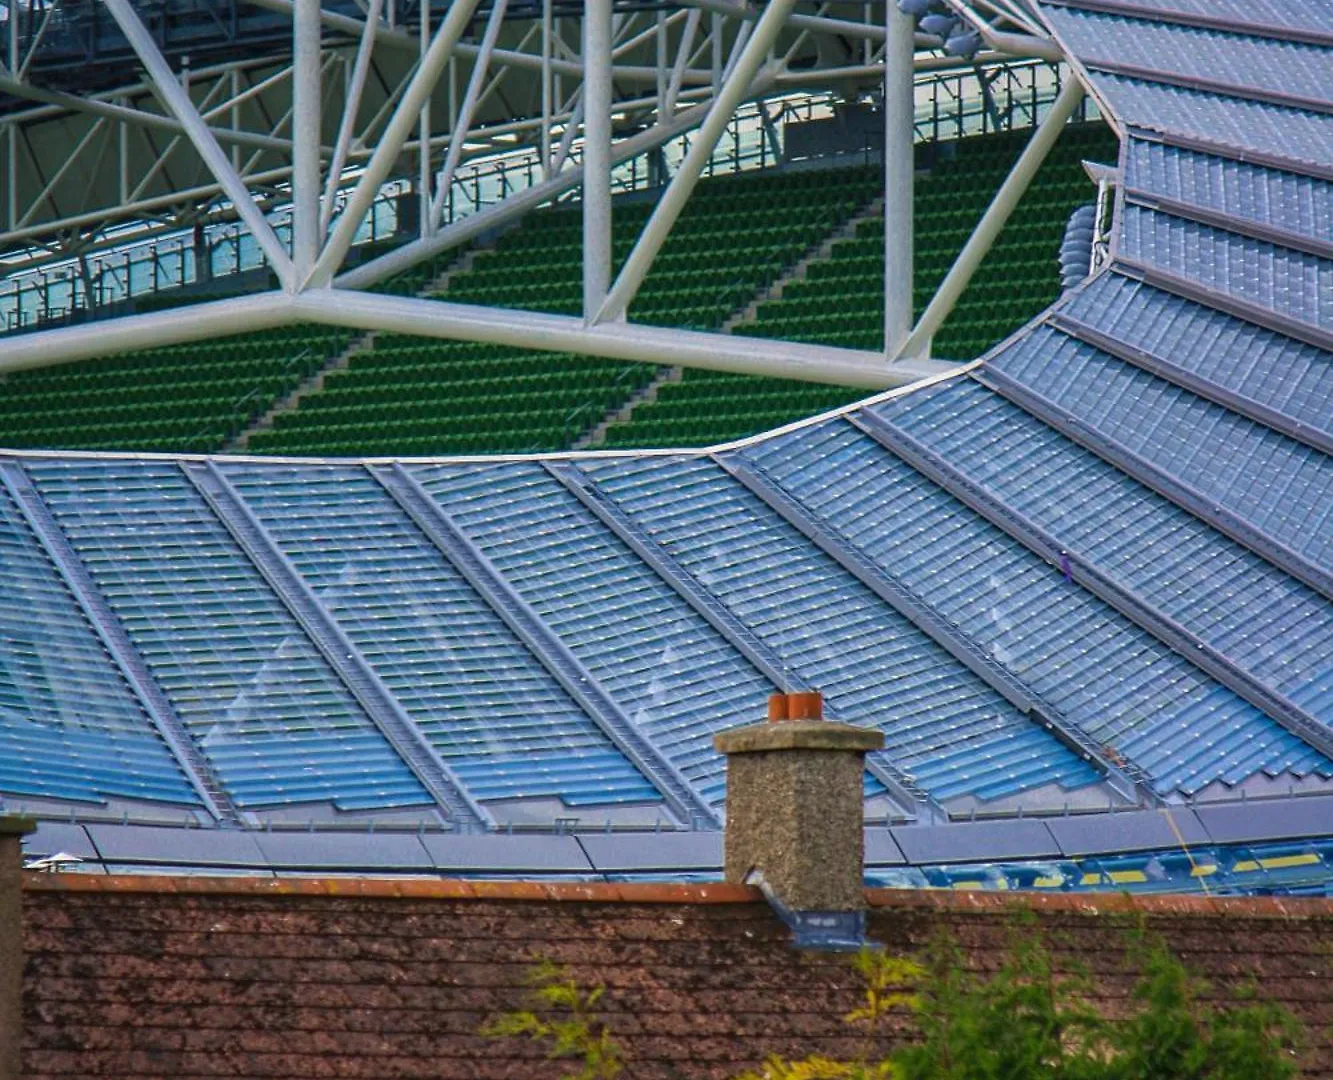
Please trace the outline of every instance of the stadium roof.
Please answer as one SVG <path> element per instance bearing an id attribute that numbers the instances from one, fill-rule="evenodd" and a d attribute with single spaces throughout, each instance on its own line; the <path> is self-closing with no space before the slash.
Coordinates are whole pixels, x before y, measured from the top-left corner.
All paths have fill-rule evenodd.
<path id="1" fill-rule="evenodd" d="M 1087 2 L 1042 5 L 1043 15 L 1122 134 L 1111 263 L 964 374 L 940 379 L 742 443 L 705 451 L 361 463 L 54 453 L 8 454 L 0 463 L 1 658 L 0 791 L 38 809 L 101 802 L 137 817 L 191 813 L 202 823 L 319 817 L 316 807 L 474 828 L 575 817 L 618 824 L 716 825 L 724 787 L 712 733 L 755 718 L 771 688 L 823 690 L 832 716 L 885 730 L 865 782 L 872 817 L 927 821 L 949 812 L 1107 807 L 1327 790 L 1333 769 L 1333 22 L 1306 8 L 1292 27 L 1278 5 Z"/>

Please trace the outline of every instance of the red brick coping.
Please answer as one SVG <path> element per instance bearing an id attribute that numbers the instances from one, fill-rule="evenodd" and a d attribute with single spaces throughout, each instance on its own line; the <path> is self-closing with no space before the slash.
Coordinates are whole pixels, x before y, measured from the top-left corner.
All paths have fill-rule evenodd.
<path id="1" fill-rule="evenodd" d="M 719 883 L 595 882 L 324 877 L 274 879 L 266 877 L 212 877 L 205 875 L 109 875 L 28 872 L 22 883 L 28 891 L 97 893 L 376 898 L 700 905 L 760 903 L 763 895 L 754 887 Z M 934 909 L 983 913 L 1009 910 L 1018 907 L 1044 912 L 1107 913 L 1294 918 L 1333 917 L 1333 898 L 1265 897 L 1111 893 L 1011 893 L 987 891 L 869 889 L 865 890 L 870 907 L 880 909 Z"/>

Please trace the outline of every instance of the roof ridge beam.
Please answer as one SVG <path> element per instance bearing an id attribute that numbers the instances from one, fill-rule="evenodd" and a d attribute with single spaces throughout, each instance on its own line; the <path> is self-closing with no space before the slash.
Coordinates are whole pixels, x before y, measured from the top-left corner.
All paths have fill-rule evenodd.
<path id="1" fill-rule="evenodd" d="M 125 628 L 111 608 L 54 515 L 18 461 L 0 461 L 0 479 L 93 630 L 210 815 L 221 824 L 241 826 L 244 820 L 216 773 L 151 672 Z"/>
<path id="2" fill-rule="evenodd" d="M 1179 200 L 1136 187 L 1125 187 L 1126 201 L 1133 205 L 1234 233 L 1254 240 L 1288 248 L 1316 257 L 1333 260 L 1333 241 L 1236 216 L 1226 212 Z"/>
<path id="3" fill-rule="evenodd" d="M 712 455 L 714 461 L 865 586 L 1034 723 L 1076 755 L 1089 762 L 1117 794 L 1132 801 L 1155 805 L 1161 802 L 1147 774 L 1131 765 L 1127 767 L 1109 761 L 1099 744 L 1010 671 L 998 663 L 958 627 L 868 557 L 830 523 L 793 498 L 759 466 L 735 456 Z M 883 441 L 861 416 L 850 414 L 843 418 L 876 441 Z"/>
<path id="4" fill-rule="evenodd" d="M 1180 132 L 1151 129 L 1131 124 L 1126 127 L 1126 136 L 1141 142 L 1158 143 L 1163 145 L 1284 172 L 1333 183 L 1333 165 L 1291 158 L 1271 152 L 1237 146 Z"/>
<path id="5" fill-rule="evenodd" d="M 1054 311 L 1045 320 L 1052 328 L 1246 418 L 1255 421 L 1311 448 L 1333 456 L 1333 435 L 1295 419 L 1269 406 L 1205 379 L 1153 353 L 1129 345 L 1062 311 Z"/>
<path id="6" fill-rule="evenodd" d="M 1042 527 L 968 477 L 926 445 L 878 415 L 883 430 L 892 431 L 892 445 L 885 446 L 911 466 L 1002 531 L 1051 564 L 1059 567 L 1076 583 L 1234 693 L 1257 708 L 1313 748 L 1333 760 L 1333 732 L 1287 698 L 1238 667 L 1219 650 L 1095 566 L 1079 558 Z"/>
<path id="7" fill-rule="evenodd" d="M 716 829 L 722 825 L 718 814 L 675 765 L 642 733 L 615 700 L 540 616 L 509 584 L 486 555 L 409 471 L 399 464 L 365 466 L 368 472 L 429 540 L 567 692 L 617 749 L 621 751 L 661 794 L 669 807 L 685 822 L 703 821 Z"/>
<path id="8" fill-rule="evenodd" d="M 542 461 L 543 467 L 569 491 L 580 503 L 665 582 L 716 631 L 775 686 L 790 692 L 818 689 L 787 666 L 779 655 L 706 588 L 661 545 L 656 543 L 594 478 L 569 461 Z M 896 766 L 867 756 L 866 767 L 906 809 L 925 817 L 948 821 L 948 811 Z M 830 720 L 837 720 L 836 711 L 824 706 Z"/>
<path id="9" fill-rule="evenodd" d="M 1304 556 L 1183 480 L 1179 479 L 1116 440 L 1104 434 L 1074 414 L 1002 370 L 988 366 L 973 373 L 977 381 L 1174 504 L 1303 583 L 1326 598 L 1333 600 L 1333 575 L 1310 562 Z"/>
<path id="10" fill-rule="evenodd" d="M 1083 59 L 1084 66 L 1090 72 L 1107 74 L 1182 88 L 1188 90 L 1260 102 L 1278 107 L 1333 115 L 1333 102 L 1272 90 L 1230 83 L 1220 80 L 1144 67 L 1106 59 Z"/>
<path id="11" fill-rule="evenodd" d="M 1273 332 L 1297 340 L 1328 352 L 1333 352 L 1333 334 L 1312 323 L 1286 316 L 1255 303 L 1241 299 L 1149 264 L 1120 256 L 1113 261 L 1112 269 L 1127 277 L 1132 278 L 1169 293 L 1219 311 Z"/>
<path id="12" fill-rule="evenodd" d="M 1305 44 L 1333 47 L 1333 35 L 1314 29 L 1289 28 L 1270 24 L 1246 22 L 1221 16 L 1183 11 L 1173 11 L 1117 0 L 1041 0 L 1045 6 L 1057 6 L 1091 13 L 1112 15 L 1243 35 L 1264 37 Z"/>
<path id="13" fill-rule="evenodd" d="M 464 831 L 491 828 L 495 821 L 469 794 L 360 651 L 303 578 L 213 460 L 181 460 L 177 466 L 207 504 L 362 708 L 364 713 L 454 825 Z"/>

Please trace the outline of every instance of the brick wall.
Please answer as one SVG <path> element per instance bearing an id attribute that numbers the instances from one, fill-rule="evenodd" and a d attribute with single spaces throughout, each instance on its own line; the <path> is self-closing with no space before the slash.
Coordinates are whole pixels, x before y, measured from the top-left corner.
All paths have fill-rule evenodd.
<path id="1" fill-rule="evenodd" d="M 25 893 L 26 946 L 23 1058 L 27 1077 L 238 1077 L 510 1080 L 561 1075 L 534 1047 L 480 1038 L 475 1032 L 488 1017 L 523 1003 L 528 965 L 540 954 L 570 965 L 585 984 L 605 983 L 612 1027 L 628 1050 L 630 1078 L 707 1080 L 732 1076 L 771 1052 L 848 1054 L 859 1046 L 839 1018 L 855 1004 L 858 986 L 843 957 L 793 952 L 784 929 L 749 890 L 731 887 L 482 885 L 451 882 L 267 882 L 48 875 L 29 879 Z M 1123 957 L 1128 931 L 1141 920 L 1164 933 L 1189 965 L 1222 984 L 1255 975 L 1264 990 L 1322 1029 L 1307 1057 L 1308 1076 L 1333 1076 L 1333 903 L 1315 902 L 1086 899 L 1060 896 L 1021 902 L 1093 969 L 1108 1008 L 1124 998 L 1131 980 Z M 873 894 L 872 934 L 896 951 L 909 951 L 946 924 L 980 968 L 996 965 L 1011 919 L 1010 902 L 993 894 Z"/>

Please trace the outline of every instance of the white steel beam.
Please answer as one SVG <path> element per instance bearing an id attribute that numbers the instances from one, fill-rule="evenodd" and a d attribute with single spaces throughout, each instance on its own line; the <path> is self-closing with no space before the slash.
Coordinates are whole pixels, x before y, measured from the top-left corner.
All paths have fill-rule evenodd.
<path id="1" fill-rule="evenodd" d="M 0 374 L 110 355 L 122 352 L 273 328 L 293 323 L 290 293 L 268 292 L 59 328 L 14 336 L 0 352 Z"/>
<path id="2" fill-rule="evenodd" d="M 129 0 L 103 0 L 149 74 L 155 91 L 163 103 L 185 130 L 191 142 L 253 235 L 284 287 L 295 288 L 294 274 L 291 260 L 209 127 L 200 116 L 188 95 L 178 82 Z"/>
<path id="3" fill-rule="evenodd" d="M 344 100 L 343 111 L 324 190 L 320 224 L 320 237 L 326 235 L 332 216 L 338 187 L 355 131 L 355 125 L 370 67 L 383 0 L 370 0 L 370 5 L 354 62 L 351 79 Z"/>
<path id="4" fill-rule="evenodd" d="M 890 0 L 886 4 L 886 45 L 883 70 L 885 133 L 884 194 L 885 241 L 884 257 L 884 337 L 886 357 L 896 356 L 910 332 L 913 318 L 915 89 L 914 84 L 914 21 Z"/>
<path id="5" fill-rule="evenodd" d="M 611 157 L 613 92 L 611 66 L 612 36 L 612 0 L 585 0 L 583 33 L 584 89 L 584 123 L 582 191 L 583 317 L 589 323 L 595 322 L 604 302 L 609 284 L 612 264 Z"/>
<path id="6" fill-rule="evenodd" d="M 698 181 L 728 123 L 746 95 L 796 0 L 771 0 L 733 65 L 733 69 L 714 100 L 685 157 L 657 205 L 594 320 L 598 322 L 623 318 L 627 310 Z"/>
<path id="7" fill-rule="evenodd" d="M 1065 81 L 1049 112 L 1036 129 L 960 253 L 901 349 L 896 354 L 897 362 L 921 358 L 929 354 L 931 340 L 950 313 L 981 262 L 985 257 L 1083 97 L 1085 91 L 1073 72 L 1066 72 Z"/>
<path id="8" fill-rule="evenodd" d="M 321 240 L 319 225 L 321 119 L 321 41 L 320 0 L 297 0 L 293 26 L 293 93 L 292 254 L 294 269 L 293 287 L 306 280 L 313 268 Z"/>
<path id="9" fill-rule="evenodd" d="M 447 13 L 377 145 L 316 263 L 308 285 L 326 285 L 341 264 L 362 221 L 387 177 L 425 103 L 476 7 L 477 0 L 456 0 Z M 122 4 L 128 0 L 113 0 Z"/>
<path id="10" fill-rule="evenodd" d="M 453 340 L 475 341 L 528 349 L 564 351 L 585 355 L 663 365 L 675 365 L 875 389 L 898 386 L 953 370 L 955 366 L 920 360 L 886 367 L 879 353 L 721 334 L 619 323 L 588 326 L 578 317 L 458 304 L 435 300 L 333 289 L 308 291 L 292 298 L 293 310 L 300 321 Z"/>
<path id="11" fill-rule="evenodd" d="M 465 91 L 462 105 L 450 131 L 449 147 L 444 165 L 438 176 L 435 194 L 429 209 L 430 233 L 437 231 L 442 219 L 451 186 L 486 78 L 492 52 L 501 29 L 507 8 L 507 0 L 494 0 L 483 37 L 481 51 L 476 59 Z"/>

